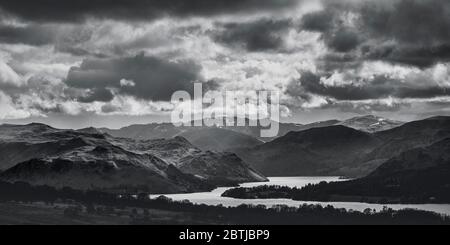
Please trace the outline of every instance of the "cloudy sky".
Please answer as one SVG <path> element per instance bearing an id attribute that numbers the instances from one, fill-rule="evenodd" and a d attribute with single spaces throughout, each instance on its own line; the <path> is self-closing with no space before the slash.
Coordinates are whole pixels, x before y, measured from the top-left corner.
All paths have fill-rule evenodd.
<path id="1" fill-rule="evenodd" d="M 374 114 L 402 120 L 411 120 L 438 115 L 450 115 L 450 2 L 441 0 L 148 0 L 83 0 L 73 1 L 43 0 L 0 0 L 0 122 L 16 123 L 43 122 L 59 127 L 73 127 L 98 126 L 117 127 L 135 123 L 159 122 L 169 120 L 171 107 L 170 99 L 173 92 L 180 90 L 193 91 L 192 82 L 203 82 L 205 91 L 237 90 L 242 92 L 260 90 L 275 90 L 280 92 L 284 120 L 303 123 L 334 118 L 342 119 L 357 115 Z"/>

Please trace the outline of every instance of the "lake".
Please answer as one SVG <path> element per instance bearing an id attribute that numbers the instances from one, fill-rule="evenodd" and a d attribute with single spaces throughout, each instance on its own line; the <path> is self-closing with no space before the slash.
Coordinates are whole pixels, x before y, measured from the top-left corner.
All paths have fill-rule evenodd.
<path id="1" fill-rule="evenodd" d="M 383 209 L 383 207 L 388 207 L 397 210 L 409 208 L 430 211 L 443 214 L 450 215 L 450 204 L 413 204 L 409 205 L 401 204 L 385 205 L 354 202 L 313 202 L 297 201 L 286 199 L 237 199 L 225 197 L 221 197 L 222 193 L 231 188 L 227 187 L 218 188 L 210 192 L 183 194 L 179 194 L 163 195 L 177 201 L 188 200 L 193 203 L 197 204 L 216 205 L 220 204 L 224 206 L 231 207 L 238 206 L 242 204 L 264 205 L 268 207 L 275 205 L 285 205 L 297 207 L 304 204 L 320 204 L 323 206 L 331 205 L 337 208 L 343 208 L 350 210 L 362 211 L 369 208 L 379 211 Z M 254 187 L 264 185 L 276 185 L 300 188 L 308 184 L 316 184 L 323 181 L 327 182 L 346 181 L 336 177 L 274 177 L 269 178 L 269 182 L 246 183 L 239 186 L 244 187 Z M 160 195 L 152 195 L 153 199 Z"/>

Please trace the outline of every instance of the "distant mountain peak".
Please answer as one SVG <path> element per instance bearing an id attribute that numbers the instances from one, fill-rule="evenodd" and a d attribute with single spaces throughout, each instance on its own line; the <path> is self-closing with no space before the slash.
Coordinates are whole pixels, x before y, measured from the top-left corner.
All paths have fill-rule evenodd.
<path id="1" fill-rule="evenodd" d="M 382 131 L 388 130 L 393 128 L 398 127 L 404 124 L 403 122 L 393 120 L 373 115 L 364 115 L 366 116 L 361 116 L 348 119 L 340 123 L 342 125 L 353 128 L 358 130 L 372 133 Z"/>
<path id="2" fill-rule="evenodd" d="M 92 127 L 87 127 L 89 128 L 85 128 L 77 130 L 75 131 L 78 132 L 87 134 L 96 135 L 107 135 L 107 133 L 101 131 L 103 130 Z"/>
<path id="3" fill-rule="evenodd" d="M 381 121 L 395 121 L 386 118 L 374 115 L 365 115 L 363 116 L 359 116 L 355 117 L 345 120 L 346 121 L 361 121 L 365 120 L 376 121 L 380 122 Z"/>
<path id="4" fill-rule="evenodd" d="M 49 125 L 41 123 L 33 122 L 31 123 L 30 123 L 24 126 L 42 127 L 50 127 Z"/>
<path id="5" fill-rule="evenodd" d="M 50 129 L 54 129 L 54 128 L 48 125 L 42 123 L 38 123 L 32 122 L 34 123 L 24 124 L 1 124 L 0 127 L 17 128 L 35 128 Z"/>

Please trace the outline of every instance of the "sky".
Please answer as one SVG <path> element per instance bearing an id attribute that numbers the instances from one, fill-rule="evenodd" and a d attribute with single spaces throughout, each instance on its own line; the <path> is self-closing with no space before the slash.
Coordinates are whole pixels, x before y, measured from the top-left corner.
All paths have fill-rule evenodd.
<path id="1" fill-rule="evenodd" d="M 372 114 L 407 121 L 439 115 L 450 115 L 450 1 L 434 0 L 187 0 L 80 0 L 71 2 L 54 0 L 0 0 L 0 123 L 18 123 L 41 122 L 64 128 L 79 128 L 91 126 L 116 128 L 136 123 L 164 122 L 169 120 L 173 106 L 170 101 L 173 93 L 180 90 L 193 92 L 193 83 L 203 83 L 203 90 L 212 94 L 230 90 L 245 93 L 264 90 L 277 91 L 281 94 L 282 121 L 302 123 Z"/>

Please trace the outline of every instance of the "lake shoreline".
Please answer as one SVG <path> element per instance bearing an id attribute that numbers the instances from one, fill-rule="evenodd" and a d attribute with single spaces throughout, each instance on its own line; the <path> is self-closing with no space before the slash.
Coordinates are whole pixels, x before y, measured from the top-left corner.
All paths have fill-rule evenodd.
<path id="1" fill-rule="evenodd" d="M 356 203 L 354 202 L 370 204 L 387 205 L 428 205 L 439 204 L 450 205 L 450 203 L 442 202 L 401 202 L 400 198 L 383 197 L 361 196 L 352 196 L 336 195 L 332 195 L 325 199 L 297 199 L 287 196 L 289 195 L 284 196 L 284 193 L 271 193 L 270 195 L 258 193 L 248 193 L 244 196 L 234 195 L 229 192 L 235 189 L 241 189 L 239 188 L 234 188 L 230 190 L 223 193 L 221 197 L 225 197 L 244 200 L 269 199 L 286 199 L 295 201 L 314 202 L 326 202 L 330 203 L 337 202 L 341 202 Z M 252 188 L 241 188 L 248 190 Z"/>
<path id="2" fill-rule="evenodd" d="M 330 205 L 336 208 L 343 208 L 347 210 L 363 211 L 369 208 L 374 210 L 381 211 L 385 207 L 391 208 L 395 210 L 410 209 L 429 211 L 441 214 L 450 215 L 450 204 L 384 204 L 372 203 L 356 202 L 335 202 L 331 201 L 327 202 L 313 201 L 300 201 L 289 199 L 238 199 L 220 196 L 226 191 L 233 188 L 224 187 L 222 188 L 218 188 L 210 192 L 195 193 L 187 194 L 167 194 L 151 195 L 152 198 L 156 198 L 160 196 L 165 196 L 175 201 L 184 201 L 186 200 L 199 205 L 213 205 L 211 206 L 221 205 L 227 207 L 235 207 L 243 204 L 252 205 L 263 205 L 267 207 L 270 207 L 278 205 L 286 205 L 290 207 L 298 207 L 305 204 L 310 205 L 318 205 L 325 206 Z M 340 182 L 345 180 L 338 176 L 334 177 L 324 176 L 326 177 L 269 177 L 269 182 L 247 183 L 241 184 L 240 187 L 253 187 L 265 185 L 274 185 L 300 188 L 309 184 L 317 184 L 324 181 L 327 182 Z"/>

